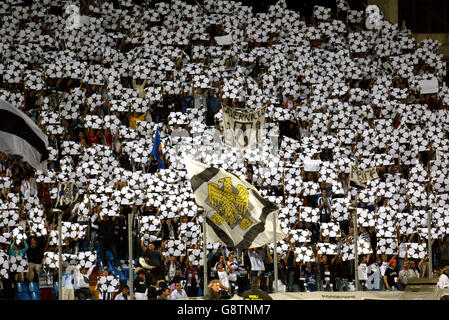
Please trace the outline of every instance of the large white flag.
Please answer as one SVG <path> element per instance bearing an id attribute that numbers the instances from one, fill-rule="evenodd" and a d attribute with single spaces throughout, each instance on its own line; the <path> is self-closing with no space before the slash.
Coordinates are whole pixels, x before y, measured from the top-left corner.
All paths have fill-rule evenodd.
<path id="1" fill-rule="evenodd" d="M 195 197 L 196 203 L 204 209 L 208 242 L 220 242 L 228 247 L 245 249 L 259 247 L 274 241 L 274 228 L 273 215 L 279 212 L 279 206 L 263 198 L 255 188 L 244 179 L 223 170 L 209 166 L 191 159 L 185 158 L 184 160 Z M 276 225 L 276 237 L 278 242 L 285 237 L 277 220 Z"/>
<path id="2" fill-rule="evenodd" d="M 48 149 L 48 138 L 34 122 L 27 115 L 4 100 L 0 99 L 0 151 L 5 153 L 18 155 L 22 156 L 23 160 L 29 162 L 35 169 L 46 172 L 47 168 L 47 160 L 49 156 Z"/>

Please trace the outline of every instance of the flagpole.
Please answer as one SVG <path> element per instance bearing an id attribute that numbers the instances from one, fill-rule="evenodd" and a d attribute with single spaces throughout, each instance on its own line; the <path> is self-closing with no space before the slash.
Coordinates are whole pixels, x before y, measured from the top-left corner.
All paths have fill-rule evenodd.
<path id="1" fill-rule="evenodd" d="M 274 262 L 274 285 L 275 283 L 274 290 L 276 294 L 278 291 L 278 268 L 277 249 L 277 211 L 275 211 L 273 215 L 273 220 L 274 240 L 274 258 L 273 256 Z"/>
<path id="2" fill-rule="evenodd" d="M 129 287 L 131 300 L 134 300 L 134 286 L 133 277 L 134 273 L 133 268 L 133 237 L 132 237 L 134 213 L 131 211 L 132 212 L 128 214 L 128 254 L 129 262 L 128 260 L 129 280 L 130 285 Z"/>
<path id="3" fill-rule="evenodd" d="M 208 260 L 207 257 L 207 243 L 206 224 L 206 214 L 204 210 L 203 215 L 203 280 L 204 278 L 203 285 L 203 295 L 204 297 L 207 293 L 208 286 L 207 267 Z"/>

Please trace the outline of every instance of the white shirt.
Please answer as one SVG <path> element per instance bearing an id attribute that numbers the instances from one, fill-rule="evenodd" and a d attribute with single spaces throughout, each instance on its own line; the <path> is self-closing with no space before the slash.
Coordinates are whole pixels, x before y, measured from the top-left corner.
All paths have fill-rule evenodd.
<path id="1" fill-rule="evenodd" d="M 400 258 L 404 258 L 406 253 L 406 247 L 407 247 L 406 243 L 400 243 L 398 247 L 398 257 Z"/>
<path id="2" fill-rule="evenodd" d="M 230 288 L 229 277 L 228 273 L 224 270 L 220 272 L 220 271 L 217 272 L 218 274 L 219 279 L 221 284 L 225 287 Z"/>
<path id="3" fill-rule="evenodd" d="M 174 300 L 177 299 L 182 298 L 186 298 L 188 297 L 185 290 L 184 289 L 180 289 L 182 290 L 181 294 L 178 290 L 174 290 L 170 295 L 170 299 Z"/>
<path id="4" fill-rule="evenodd" d="M 123 293 L 119 293 L 121 294 L 116 295 L 115 300 L 125 300 Z M 131 300 L 130 294 L 129 296 L 128 294 L 128 299 L 126 300 Z"/>
<path id="5" fill-rule="evenodd" d="M 443 273 L 439 278 L 437 285 L 437 288 L 441 289 L 448 288 L 449 288 L 449 279 L 447 275 Z"/>
<path id="6" fill-rule="evenodd" d="M 365 263 L 361 263 L 358 267 L 358 272 L 359 280 L 367 280 L 368 276 L 367 274 L 368 272 L 368 268 L 366 264 Z"/>
<path id="7" fill-rule="evenodd" d="M 78 268 L 75 269 L 74 277 L 75 287 L 78 288 L 88 288 L 89 286 L 89 278 L 92 272 L 95 267 L 95 264 L 88 269 L 88 270 L 86 274 L 82 274 Z M 85 278 L 87 278 L 87 281 L 85 281 Z"/>
<path id="8" fill-rule="evenodd" d="M 382 262 L 382 265 L 380 267 L 381 275 L 384 276 L 386 270 L 389 266 L 389 263 L 387 262 Z"/>

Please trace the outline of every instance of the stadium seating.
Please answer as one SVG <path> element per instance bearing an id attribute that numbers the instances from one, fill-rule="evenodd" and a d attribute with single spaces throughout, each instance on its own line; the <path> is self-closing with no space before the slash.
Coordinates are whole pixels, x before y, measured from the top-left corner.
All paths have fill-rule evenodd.
<path id="1" fill-rule="evenodd" d="M 29 285 L 29 291 L 32 292 L 40 293 L 40 290 L 39 283 L 35 282 L 30 282 Z"/>
<path id="2" fill-rule="evenodd" d="M 31 300 L 41 300 L 41 297 L 39 292 L 31 292 Z"/>
<path id="3" fill-rule="evenodd" d="M 18 292 L 16 296 L 16 300 L 32 300 L 31 296 L 29 292 Z"/>
<path id="4" fill-rule="evenodd" d="M 17 282 L 17 292 L 20 293 L 28 293 L 30 291 L 28 286 L 27 284 L 23 282 L 19 282 L 18 284 Z"/>

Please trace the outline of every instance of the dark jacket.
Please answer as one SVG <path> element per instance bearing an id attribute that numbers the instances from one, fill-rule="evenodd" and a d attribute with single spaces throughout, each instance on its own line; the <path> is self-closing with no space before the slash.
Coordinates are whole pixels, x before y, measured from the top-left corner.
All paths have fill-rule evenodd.
<path id="1" fill-rule="evenodd" d="M 145 280 L 139 277 L 137 277 L 134 281 L 134 292 L 143 293 L 144 293 L 147 288 L 145 281 Z"/>
<path id="2" fill-rule="evenodd" d="M 26 253 L 28 260 L 29 263 L 40 264 L 42 263 L 44 255 L 44 244 L 41 242 L 43 241 L 38 241 L 36 247 L 29 246 L 29 247 Z"/>
<path id="3" fill-rule="evenodd" d="M 161 231 L 161 236 L 162 240 L 168 240 L 170 239 L 169 228 L 168 224 L 166 223 L 165 222 L 162 226 Z M 178 224 L 172 222 L 173 229 L 174 233 L 175 240 L 179 239 L 178 238 L 178 234 L 177 232 L 178 228 Z"/>
<path id="4" fill-rule="evenodd" d="M 269 294 L 257 287 L 250 287 L 252 288 L 242 293 L 243 299 L 244 300 L 273 300 L 273 299 Z"/>

